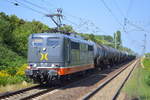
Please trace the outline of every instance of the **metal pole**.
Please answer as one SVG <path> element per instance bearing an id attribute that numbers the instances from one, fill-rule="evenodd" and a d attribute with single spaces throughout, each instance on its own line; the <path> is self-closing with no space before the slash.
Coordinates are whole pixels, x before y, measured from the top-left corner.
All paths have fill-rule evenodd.
<path id="1" fill-rule="evenodd" d="M 116 36 L 117 38 L 117 34 L 116 32 L 114 37 L 115 41 L 115 48 L 117 48 L 117 43 Z"/>
<path id="2" fill-rule="evenodd" d="M 144 36 L 144 40 L 142 41 L 144 41 L 143 50 L 143 57 L 146 51 L 146 42 L 147 34 L 145 32 Z"/>

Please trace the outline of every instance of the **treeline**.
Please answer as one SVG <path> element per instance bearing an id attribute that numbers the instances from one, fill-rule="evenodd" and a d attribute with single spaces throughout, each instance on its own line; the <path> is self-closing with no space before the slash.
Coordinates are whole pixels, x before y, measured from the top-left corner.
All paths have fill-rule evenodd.
<path id="1" fill-rule="evenodd" d="M 150 53 L 145 53 L 145 56 L 148 58 L 150 58 Z"/>
<path id="2" fill-rule="evenodd" d="M 120 31 L 116 31 L 114 34 L 114 37 L 107 35 L 99 35 L 87 34 L 83 34 L 79 33 L 79 35 L 80 35 L 86 39 L 86 40 L 90 40 L 96 42 L 96 43 L 105 45 L 109 46 L 113 48 L 115 48 L 121 51 L 124 51 L 130 54 L 134 54 L 136 53 L 129 48 L 123 46 L 122 43 L 121 36 L 121 32 Z"/>
<path id="3" fill-rule="evenodd" d="M 27 37 L 32 33 L 39 33 L 50 29 L 45 25 L 38 21 L 32 20 L 34 21 L 26 21 L 22 19 L 20 19 L 14 15 L 9 16 L 4 13 L 0 13 L 0 85 L 12 84 L 16 83 L 21 82 L 24 80 L 27 80 L 24 75 L 24 71 L 27 65 L 26 64 L 27 46 Z"/>
<path id="4" fill-rule="evenodd" d="M 49 31 L 50 32 L 56 32 L 56 30 L 52 28 L 50 28 L 46 25 L 38 21 L 32 20 L 34 21 L 26 21 L 17 17 L 18 16 L 12 15 L 9 16 L 2 12 L 0 14 L 0 85 L 13 84 L 19 82 L 21 82 L 26 79 L 24 75 L 24 71 L 27 65 L 26 66 L 27 56 L 27 42 L 28 36 L 32 33 L 41 33 Z M 107 45 L 113 47 L 114 47 L 114 39 L 112 36 L 108 36 L 102 35 L 104 36 L 89 34 L 77 33 L 78 34 L 84 37 L 85 39 L 94 41 L 98 43 Z M 76 33 L 73 29 L 71 26 L 67 25 L 64 26 L 60 28 L 61 31 L 65 31 L 69 33 Z M 130 49 L 119 46 L 120 48 L 118 49 L 125 49 L 129 51 L 131 51 Z"/>

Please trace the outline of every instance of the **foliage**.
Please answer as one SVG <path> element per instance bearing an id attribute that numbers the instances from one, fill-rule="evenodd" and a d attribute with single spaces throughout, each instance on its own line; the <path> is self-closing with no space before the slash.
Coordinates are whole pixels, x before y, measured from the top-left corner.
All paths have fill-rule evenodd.
<path id="1" fill-rule="evenodd" d="M 128 99 L 131 100 L 136 99 L 134 98 L 138 98 L 140 100 L 149 100 L 150 98 L 150 71 L 142 68 L 140 65 L 139 67 L 137 67 L 130 78 L 125 85 L 123 91 L 124 89 L 125 94 L 129 95 L 128 96 Z"/>
<path id="2" fill-rule="evenodd" d="M 38 21 L 32 20 L 34 21 L 28 22 L 30 21 L 24 21 L 23 19 L 19 19 L 17 16 L 13 15 L 11 15 L 9 16 L 4 13 L 0 13 L 0 85 L 12 84 L 23 81 L 23 80 L 27 80 L 24 73 L 26 65 L 25 66 L 26 61 L 27 47 L 27 42 L 28 36 L 32 33 L 40 33 L 45 31 L 49 29 L 51 29 L 47 26 Z"/>
<path id="3" fill-rule="evenodd" d="M 145 58 L 143 61 L 144 69 L 150 72 L 150 58 Z M 146 79 L 147 86 L 148 84 L 150 87 L 150 74 L 145 77 Z"/>
<path id="4" fill-rule="evenodd" d="M 134 51 L 133 51 L 129 48 L 121 46 L 119 48 L 120 51 L 128 52 L 130 54 L 135 54 Z"/>
<path id="5" fill-rule="evenodd" d="M 0 45 L 0 70 L 2 70 L 7 69 L 9 73 L 9 69 L 12 69 L 10 68 L 15 69 L 15 67 L 19 67 L 20 66 L 24 63 L 25 63 L 25 58 L 21 57 L 22 56 L 16 55 L 18 54 L 10 50 L 5 46 L 4 45 Z"/>
<path id="6" fill-rule="evenodd" d="M 119 31 L 118 31 L 114 33 L 114 44 L 115 44 L 117 49 L 119 49 L 122 44 L 121 36 L 121 32 Z"/>
<path id="7" fill-rule="evenodd" d="M 5 70 L 1 70 L 0 73 L 0 85 L 3 85 L 4 86 L 8 84 L 13 84 L 20 83 L 24 81 L 25 81 L 29 82 L 30 80 L 26 78 L 25 74 L 25 70 L 27 66 L 27 64 L 24 64 L 20 67 L 16 67 L 12 68 L 14 67 L 9 67 L 9 68 Z"/>
<path id="8" fill-rule="evenodd" d="M 150 58 L 146 58 L 143 60 L 143 64 L 146 69 L 150 71 Z"/>
<path id="9" fill-rule="evenodd" d="M 23 76 L 25 75 L 25 71 L 27 67 L 27 64 L 23 64 L 22 66 L 18 68 L 16 75 Z"/>
<path id="10" fill-rule="evenodd" d="M 95 42 L 99 44 L 103 44 L 108 46 L 113 47 L 113 37 L 112 37 L 108 35 L 101 35 L 87 34 L 79 33 L 77 34 L 85 38 L 85 40 L 90 40 Z"/>
<path id="11" fill-rule="evenodd" d="M 150 76 L 149 74 L 146 78 L 146 83 L 149 87 L 150 85 Z"/>
<path id="12" fill-rule="evenodd" d="M 150 53 L 146 53 L 145 56 L 148 58 L 150 58 Z"/>
<path id="13" fill-rule="evenodd" d="M 34 20 L 31 22 L 25 21 L 21 19 L 20 19 L 14 15 L 8 16 L 3 13 L 0 13 L 0 41 L 1 41 L 11 49 L 17 53 L 18 54 L 22 56 L 26 57 L 27 51 L 27 40 L 28 36 L 32 33 L 38 33 L 43 32 L 49 29 L 48 26 L 45 25 L 39 22 Z"/>
<path id="14" fill-rule="evenodd" d="M 101 38 L 98 39 L 103 39 L 109 42 L 113 43 L 113 37 L 108 35 L 101 35 Z"/>
<path id="15" fill-rule="evenodd" d="M 20 76 L 5 76 L 1 77 L 0 75 L 0 85 L 3 85 L 4 86 L 8 84 L 13 84 L 20 83 L 25 80 L 24 79 L 24 78 Z"/>
<path id="16" fill-rule="evenodd" d="M 92 34 L 89 35 L 89 40 L 96 42 L 97 42 L 95 36 Z"/>
<path id="17" fill-rule="evenodd" d="M 64 32 L 71 33 L 75 33 L 74 29 L 72 29 L 74 28 L 68 25 L 64 25 L 64 26 L 59 28 L 59 30 Z"/>
<path id="18" fill-rule="evenodd" d="M 10 75 L 6 72 L 8 71 L 3 70 L 1 71 L 0 72 L 0 77 L 8 77 Z"/>

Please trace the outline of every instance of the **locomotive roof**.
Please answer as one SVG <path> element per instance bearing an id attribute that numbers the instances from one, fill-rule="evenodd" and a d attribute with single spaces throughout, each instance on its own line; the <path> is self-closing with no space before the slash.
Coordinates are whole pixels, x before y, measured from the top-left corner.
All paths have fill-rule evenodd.
<path id="1" fill-rule="evenodd" d="M 76 35 L 72 36 L 73 35 L 67 35 L 59 33 L 34 33 L 29 36 L 31 37 L 63 37 L 68 38 L 73 41 L 76 42 L 84 43 L 90 45 L 94 45 L 94 42 L 85 40 L 80 37 Z"/>
<path id="2" fill-rule="evenodd" d="M 67 35 L 59 33 L 34 33 L 29 36 L 31 37 L 63 37 L 68 38 L 73 41 L 75 42 L 88 44 L 89 45 L 98 45 L 102 48 L 108 49 L 112 51 L 113 50 L 115 52 L 117 52 L 122 54 L 131 55 L 122 51 L 120 51 L 114 48 L 110 47 L 100 44 L 98 44 L 92 41 L 85 40 L 80 37 L 77 35 L 71 36 L 73 35 Z"/>

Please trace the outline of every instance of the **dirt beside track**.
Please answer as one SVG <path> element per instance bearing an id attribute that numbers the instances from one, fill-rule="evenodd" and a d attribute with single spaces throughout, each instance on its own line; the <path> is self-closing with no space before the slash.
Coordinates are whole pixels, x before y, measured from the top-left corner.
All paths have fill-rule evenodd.
<path id="1" fill-rule="evenodd" d="M 83 96 L 92 91 L 100 84 L 105 81 L 115 73 L 122 69 L 125 65 L 124 66 L 119 68 L 115 67 L 117 68 L 108 69 L 102 72 L 100 72 L 90 76 L 91 77 L 87 77 L 87 78 L 74 83 L 67 86 L 63 88 L 55 90 L 51 92 L 45 94 L 34 99 L 41 100 L 51 100 L 49 99 L 54 100 L 74 100 L 81 99 Z"/>
<path id="2" fill-rule="evenodd" d="M 113 100 L 113 98 L 115 95 L 115 94 L 123 83 L 124 81 L 132 70 L 136 64 L 136 61 L 133 63 L 127 68 L 122 72 L 115 78 L 105 86 L 99 91 L 91 98 L 89 99 L 92 100 L 100 100 L 98 99 L 103 100 Z M 124 95 L 122 93 L 117 100 L 123 100 L 124 99 Z"/>

